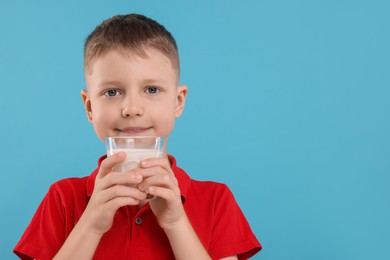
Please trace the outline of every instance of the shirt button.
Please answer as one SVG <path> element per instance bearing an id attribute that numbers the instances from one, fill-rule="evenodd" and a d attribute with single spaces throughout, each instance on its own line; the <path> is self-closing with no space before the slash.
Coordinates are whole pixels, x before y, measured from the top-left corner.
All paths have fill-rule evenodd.
<path id="1" fill-rule="evenodd" d="M 138 217 L 135 219 L 135 223 L 138 225 L 142 224 L 142 222 L 143 222 L 141 217 Z"/>

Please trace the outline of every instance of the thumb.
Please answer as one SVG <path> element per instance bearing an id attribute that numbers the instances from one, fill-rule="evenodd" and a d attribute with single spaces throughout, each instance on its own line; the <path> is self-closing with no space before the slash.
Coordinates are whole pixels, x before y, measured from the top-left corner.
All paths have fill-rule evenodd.
<path id="1" fill-rule="evenodd" d="M 124 161 L 126 157 L 126 153 L 124 152 L 119 152 L 117 153 L 112 155 L 103 160 L 100 167 L 99 172 L 96 177 L 98 179 L 102 178 L 108 174 L 108 173 L 112 172 L 112 168 L 116 165 Z"/>

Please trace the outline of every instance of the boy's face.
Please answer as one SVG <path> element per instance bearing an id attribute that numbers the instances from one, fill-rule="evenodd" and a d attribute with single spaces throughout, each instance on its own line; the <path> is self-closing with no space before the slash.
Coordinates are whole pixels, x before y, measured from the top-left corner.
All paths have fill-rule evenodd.
<path id="1" fill-rule="evenodd" d="M 93 125 L 97 135 L 103 142 L 105 137 L 126 135 L 159 136 L 168 137 L 174 126 L 175 119 L 181 115 L 183 111 L 187 92 L 187 86 L 177 86 L 177 74 L 168 58 L 160 52 L 149 47 L 147 51 L 148 57 L 144 58 L 136 55 L 126 56 L 115 50 L 111 50 L 103 56 L 96 59 L 85 72 L 86 83 L 89 89 L 81 92 L 88 119 Z"/>

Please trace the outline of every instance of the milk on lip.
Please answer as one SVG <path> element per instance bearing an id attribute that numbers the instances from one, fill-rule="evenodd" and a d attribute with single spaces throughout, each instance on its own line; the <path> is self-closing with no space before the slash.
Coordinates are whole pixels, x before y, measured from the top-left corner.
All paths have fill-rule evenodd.
<path id="1" fill-rule="evenodd" d="M 115 154 L 119 152 L 125 152 L 126 154 L 126 158 L 124 162 L 120 164 L 118 164 L 112 169 L 115 171 L 121 172 L 128 171 L 135 168 L 138 168 L 142 160 L 150 158 L 162 157 L 162 151 L 158 152 L 160 151 L 153 149 L 138 149 L 130 148 L 126 149 L 122 148 L 117 148 L 119 149 L 112 149 L 110 154 L 108 155 L 112 155 Z"/>

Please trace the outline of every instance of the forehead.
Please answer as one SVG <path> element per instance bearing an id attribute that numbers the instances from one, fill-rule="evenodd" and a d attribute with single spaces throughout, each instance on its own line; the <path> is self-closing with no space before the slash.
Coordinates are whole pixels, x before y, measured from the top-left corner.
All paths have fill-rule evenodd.
<path id="1" fill-rule="evenodd" d="M 110 53 L 116 52 L 129 59 L 138 59 L 136 58 L 147 59 L 154 58 L 157 56 L 166 60 L 167 63 L 166 66 L 169 66 L 175 71 L 178 82 L 180 77 L 180 73 L 178 57 L 174 57 L 169 55 L 167 55 L 163 52 L 155 48 L 151 47 L 144 47 L 136 50 L 125 48 L 116 47 L 118 48 L 114 48 L 103 50 L 91 57 L 87 58 L 84 63 L 84 72 L 86 76 L 93 73 L 93 69 L 95 64 Z"/>
<path id="2" fill-rule="evenodd" d="M 121 79 L 125 80 L 129 77 L 133 79 L 137 78 L 142 80 L 154 78 L 164 78 L 171 82 L 173 81 L 177 86 L 179 79 L 178 72 L 173 65 L 170 59 L 163 52 L 150 48 L 146 48 L 143 53 L 136 53 L 132 51 L 113 49 L 101 54 L 93 59 L 85 69 L 85 77 L 87 81 L 87 85 L 93 81 L 93 84 L 109 79 Z"/>

